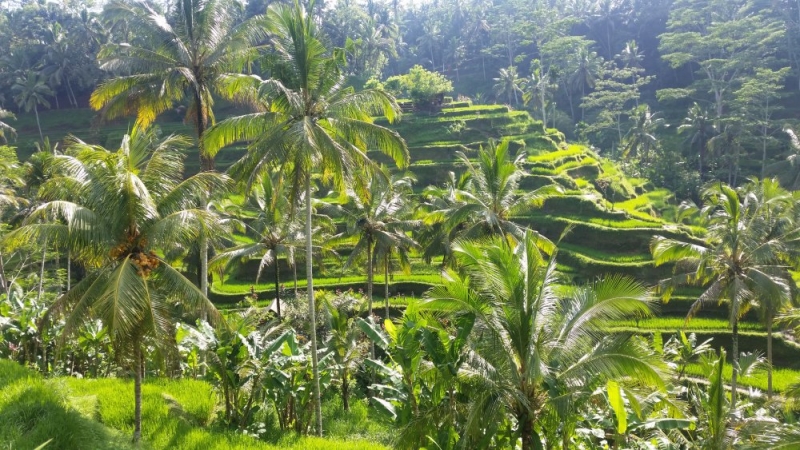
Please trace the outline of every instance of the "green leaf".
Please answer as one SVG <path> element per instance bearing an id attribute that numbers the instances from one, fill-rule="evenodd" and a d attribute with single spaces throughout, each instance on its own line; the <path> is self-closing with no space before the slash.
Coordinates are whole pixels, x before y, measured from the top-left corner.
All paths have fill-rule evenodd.
<path id="1" fill-rule="evenodd" d="M 617 434 L 624 434 L 627 429 L 627 414 L 622 396 L 622 392 L 619 384 L 616 381 L 610 380 L 607 383 L 607 390 L 609 402 L 615 414 L 617 421 Z"/>

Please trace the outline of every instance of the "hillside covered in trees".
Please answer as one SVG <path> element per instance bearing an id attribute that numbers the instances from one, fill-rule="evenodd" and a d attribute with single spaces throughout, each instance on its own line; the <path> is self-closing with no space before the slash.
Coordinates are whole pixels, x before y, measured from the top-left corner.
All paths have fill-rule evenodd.
<path id="1" fill-rule="evenodd" d="M 800 395 L 799 324 L 800 220 L 798 115 L 800 12 L 799 2 L 638 0 L 215 1 L 18 2 L 0 1 L 0 341 L 0 444 L 15 448 L 225 448 L 382 449 L 386 448 L 669 449 L 798 448 L 800 432 L 795 420 Z"/>

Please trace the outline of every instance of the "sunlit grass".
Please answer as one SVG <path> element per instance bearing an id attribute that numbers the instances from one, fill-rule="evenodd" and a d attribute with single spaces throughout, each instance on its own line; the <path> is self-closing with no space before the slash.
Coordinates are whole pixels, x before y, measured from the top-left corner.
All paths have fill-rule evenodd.
<path id="1" fill-rule="evenodd" d="M 793 384 L 800 382 L 800 371 L 796 370 L 780 368 L 773 368 L 773 387 L 776 392 L 782 392 L 786 390 Z M 764 369 L 750 376 L 738 377 L 737 381 L 740 386 L 750 387 L 765 391 L 767 390 L 767 373 Z M 702 368 L 699 364 L 689 364 L 686 369 L 686 374 L 700 378 L 705 378 Z M 732 377 L 732 366 L 728 363 L 723 370 L 723 377 L 728 384 Z"/>

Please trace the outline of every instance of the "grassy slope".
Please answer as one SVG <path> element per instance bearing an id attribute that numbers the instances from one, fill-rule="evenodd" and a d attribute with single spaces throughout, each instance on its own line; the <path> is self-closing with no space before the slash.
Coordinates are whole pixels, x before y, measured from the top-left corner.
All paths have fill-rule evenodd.
<path id="1" fill-rule="evenodd" d="M 86 380 L 71 378 L 59 378 L 46 380 L 10 361 L 0 360 L 0 442 L 18 450 L 32 449 L 53 438 L 47 449 L 81 450 L 134 448 L 128 443 L 133 427 L 133 382 L 117 379 Z M 292 433 L 275 437 L 268 443 L 231 431 L 214 429 L 210 424 L 216 413 L 216 396 L 208 383 L 192 380 L 160 380 L 148 381 L 143 388 L 143 429 L 145 449 L 179 449 L 206 450 L 241 449 L 376 450 L 387 449 L 383 445 L 356 438 L 362 437 L 390 439 L 387 433 L 367 418 L 366 407 L 357 402 L 349 418 L 326 407 L 328 434 L 339 438 L 298 437 Z"/>

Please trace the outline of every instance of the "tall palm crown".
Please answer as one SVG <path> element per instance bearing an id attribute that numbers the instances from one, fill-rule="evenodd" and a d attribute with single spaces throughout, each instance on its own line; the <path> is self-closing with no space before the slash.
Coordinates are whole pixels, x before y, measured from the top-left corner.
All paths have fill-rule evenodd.
<path id="1" fill-rule="evenodd" d="M 121 148 L 114 152 L 73 139 L 68 155 L 54 156 L 54 163 L 59 174 L 42 185 L 39 195 L 48 201 L 34 210 L 23 226 L 8 236 L 8 242 L 49 241 L 61 248 L 66 248 L 90 270 L 86 278 L 57 300 L 49 314 L 66 314 L 63 338 L 75 333 L 90 316 L 101 319 L 118 354 L 125 355 L 132 353 L 134 357 L 137 395 L 135 439 L 139 438 L 141 410 L 140 387 L 142 340 L 149 335 L 160 345 L 174 345 L 173 326 L 173 307 L 180 304 L 185 310 L 217 316 L 215 308 L 197 288 L 179 272 L 162 260 L 157 251 L 166 251 L 171 243 L 188 243 L 196 239 L 207 222 L 205 209 L 195 208 L 203 192 L 224 187 L 225 179 L 217 174 L 201 173 L 183 181 L 182 151 L 190 144 L 187 140 L 173 136 L 158 141 L 153 131 L 135 129 L 122 140 Z M 214 235 L 222 230 L 203 230 Z"/>
<path id="2" fill-rule="evenodd" d="M 515 105 L 519 103 L 519 99 L 523 94 L 522 86 L 525 80 L 524 78 L 519 77 L 516 67 L 512 66 L 506 68 L 501 68 L 498 73 L 498 77 L 493 79 L 495 82 L 493 89 L 497 97 L 506 96 L 509 104 L 513 104 Z"/>
<path id="3" fill-rule="evenodd" d="M 229 0 L 178 0 L 169 15 L 163 14 L 145 0 L 115 1 L 107 5 L 105 10 L 109 17 L 126 21 L 130 27 L 137 30 L 137 38 L 133 42 L 104 45 L 98 54 L 103 69 L 119 75 L 102 84 L 93 92 L 90 102 L 93 108 L 102 110 L 104 116 L 110 119 L 136 113 L 138 125 L 148 125 L 176 102 L 188 101 L 186 120 L 196 127 L 197 135 L 201 138 L 210 123 L 214 123 L 212 91 L 219 87 L 222 74 L 240 72 L 248 61 L 255 57 L 254 46 L 263 36 L 257 17 L 238 24 L 237 10 Z M 215 161 L 201 149 L 201 170 L 213 170 Z"/>
<path id="4" fill-rule="evenodd" d="M 418 244 L 406 233 L 419 226 L 419 221 L 408 219 L 410 208 L 406 193 L 411 190 L 412 178 L 405 176 L 393 177 L 388 185 L 379 178 L 373 178 L 364 189 L 348 189 L 349 201 L 345 208 L 345 213 L 348 218 L 348 229 L 343 240 L 353 243 L 354 247 L 345 265 L 352 266 L 356 260 L 365 257 L 367 264 L 368 287 L 367 291 L 368 303 L 368 314 L 372 314 L 373 275 L 375 261 L 381 261 L 388 265 L 388 259 L 393 253 L 400 258 L 401 265 L 409 266 L 407 251 Z"/>
<path id="5" fill-rule="evenodd" d="M 38 110 L 39 106 L 43 106 L 48 109 L 50 105 L 48 98 L 54 95 L 53 91 L 46 83 L 43 76 L 36 72 L 29 70 L 24 76 L 20 76 L 16 78 L 11 88 L 15 101 L 19 108 L 27 112 L 34 111 L 41 140 L 45 140 L 44 139 L 39 119 Z"/>
<path id="6" fill-rule="evenodd" d="M 559 187 L 548 185 L 526 193 L 519 193 L 519 183 L 525 173 L 522 165 L 525 155 L 524 151 L 512 158 L 507 140 L 498 144 L 479 149 L 477 161 L 473 162 L 463 153 L 458 154 L 460 160 L 467 167 L 467 178 L 460 182 L 460 187 L 455 187 L 444 194 L 451 197 L 444 208 L 432 212 L 426 220 L 430 223 L 444 222 L 443 230 L 448 234 L 448 240 L 453 241 L 455 237 L 474 238 L 490 235 L 510 235 L 520 240 L 524 234 L 524 228 L 512 220 L 514 215 L 524 212 L 543 203 L 546 198 L 559 192 Z M 554 248 L 553 244 L 545 238 L 540 236 L 540 244 L 545 251 L 551 252 Z"/>
<path id="7" fill-rule="evenodd" d="M 347 181 L 359 173 L 370 173 L 376 166 L 367 156 L 367 150 L 377 148 L 392 157 L 399 166 L 407 165 L 409 156 L 406 144 L 396 132 L 373 123 L 372 116 L 384 115 L 392 122 L 401 110 L 393 97 L 380 91 L 368 90 L 357 92 L 345 86 L 345 79 L 341 69 L 342 52 L 329 52 L 314 19 L 297 1 L 293 6 L 274 4 L 268 8 L 266 24 L 271 44 L 274 50 L 272 73 L 280 75 L 280 79 L 263 80 L 254 76 L 227 76 L 226 81 L 231 95 L 248 97 L 261 105 L 261 111 L 221 122 L 209 130 L 204 139 L 205 148 L 212 154 L 223 146 L 242 140 L 250 142 L 247 154 L 231 167 L 231 174 L 251 185 L 261 173 L 278 166 L 288 175 L 292 188 L 290 195 L 295 205 L 305 198 L 306 269 L 315 396 L 316 432 L 322 434 L 322 423 L 316 337 L 316 311 L 313 288 L 312 213 L 311 177 L 315 172 L 332 181 L 337 189 L 344 190 Z"/>
<path id="8" fill-rule="evenodd" d="M 733 360 L 732 397 L 735 405 L 738 364 L 738 324 L 741 317 L 760 300 L 778 302 L 791 296 L 791 279 L 785 265 L 791 255 L 797 255 L 796 241 L 799 234 L 797 229 L 774 222 L 768 210 L 778 207 L 782 200 L 772 199 L 748 191 L 749 187 L 736 190 L 724 184 L 714 183 L 704 191 L 703 195 L 706 205 L 700 213 L 709 218 L 706 237 L 702 240 L 690 242 L 656 236 L 651 243 L 651 250 L 656 265 L 676 263 L 674 276 L 662 282 L 661 286 L 667 299 L 675 287 L 683 284 L 704 286 L 705 290 L 692 305 L 687 320 L 696 314 L 698 310 L 712 303 L 728 302 L 729 307 L 729 320 L 733 333 L 731 356 Z"/>
<path id="9" fill-rule="evenodd" d="M 253 187 L 241 214 L 254 241 L 233 247 L 219 253 L 210 263 L 210 269 L 222 272 L 233 263 L 242 262 L 253 257 L 259 257 L 260 261 L 256 278 L 256 284 L 268 265 L 274 265 L 277 316 L 281 317 L 279 257 L 286 257 L 288 263 L 293 265 L 296 248 L 301 248 L 303 239 L 301 223 L 289 212 L 291 208 L 287 194 L 288 187 L 280 174 L 265 173 Z"/>
<path id="10" fill-rule="evenodd" d="M 628 379 L 663 388 L 661 368 L 658 357 L 639 340 L 610 335 L 601 328 L 605 320 L 646 316 L 651 314 L 651 301 L 647 290 L 632 280 L 617 277 L 606 279 L 590 286 L 568 290 L 559 286 L 554 260 L 546 260 L 537 247 L 539 237 L 528 230 L 519 243 L 512 248 L 503 240 L 495 238 L 484 244 L 458 240 L 453 249 L 462 272 L 448 272 L 445 282 L 428 293 L 420 308 L 448 313 L 456 317 L 471 316 L 475 322 L 470 339 L 469 373 L 477 384 L 465 425 L 464 439 L 476 443 L 505 421 L 504 417 L 514 416 L 514 439 L 521 438 L 523 450 L 542 448 L 542 437 L 551 445 L 573 434 L 580 400 L 587 401 L 593 391 L 608 379 Z"/>

